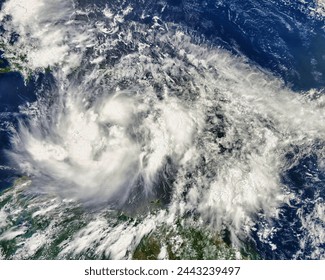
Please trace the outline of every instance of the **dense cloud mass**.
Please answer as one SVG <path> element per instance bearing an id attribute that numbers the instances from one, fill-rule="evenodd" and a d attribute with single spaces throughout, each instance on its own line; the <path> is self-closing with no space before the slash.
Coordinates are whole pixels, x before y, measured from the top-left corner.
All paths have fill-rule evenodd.
<path id="1" fill-rule="evenodd" d="M 31 235 L 15 253 L 12 258 L 29 258 L 49 239 L 53 239 L 56 234 L 54 226 L 67 217 L 57 215 L 58 211 L 64 213 L 79 203 L 91 212 L 83 226 L 61 244 L 60 258 L 79 255 L 95 245 L 94 255 L 118 259 L 129 258 L 141 239 L 164 225 L 171 225 L 180 219 L 194 226 L 217 232 L 229 232 L 232 245 L 239 252 L 245 241 L 255 238 L 268 246 L 270 251 L 277 249 L 277 244 L 271 240 L 276 234 L 275 221 L 281 220 L 286 210 L 302 199 L 291 187 L 285 175 L 309 155 L 315 156 L 318 171 L 324 175 L 325 100 L 321 89 L 295 92 L 277 75 L 260 67 L 242 54 L 219 47 L 180 23 L 166 21 L 154 15 L 148 23 L 132 19 L 135 7 L 131 1 L 118 1 L 119 10 L 113 3 L 84 5 L 73 1 L 27 0 L 9 0 L 3 4 L 0 16 L 5 28 L 3 36 L 9 40 L 13 31 L 20 35 L 17 40 L 6 48 L 5 56 L 9 61 L 21 55 L 22 72 L 25 76 L 50 69 L 55 86 L 45 90 L 39 89 L 37 102 L 21 106 L 21 113 L 26 116 L 11 137 L 12 149 L 5 151 L 14 165 L 32 180 L 26 188 L 33 199 L 30 206 L 33 217 L 42 216 L 55 220 L 44 229 Z M 316 221 L 324 221 L 324 203 L 321 197 L 314 204 L 313 210 L 299 216 L 301 228 L 308 231 L 299 242 L 312 247 L 309 258 L 324 258 L 324 227 Z M 16 217 L 8 209 L 16 207 L 13 201 L 0 211 L 0 240 L 9 240 L 27 233 L 29 225 L 19 228 L 8 226 L 10 217 Z M 140 213 L 139 223 L 117 222 L 106 218 L 106 210 Z M 154 200 L 160 201 L 162 207 L 153 211 L 143 209 Z M 319 1 L 317 8 L 309 12 L 322 16 L 324 3 Z M 300 258 L 301 251 L 292 252 L 291 258 Z M 0 198 L 0 202 L 13 192 L 18 190 L 11 190 Z M 46 201 L 43 195 L 50 195 L 54 197 Z"/>

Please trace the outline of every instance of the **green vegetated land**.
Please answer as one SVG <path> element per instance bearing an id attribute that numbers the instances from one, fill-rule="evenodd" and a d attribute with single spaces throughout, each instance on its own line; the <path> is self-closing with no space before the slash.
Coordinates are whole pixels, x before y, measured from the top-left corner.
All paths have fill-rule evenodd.
<path id="1" fill-rule="evenodd" d="M 209 230 L 202 228 L 196 228 L 192 226 L 184 225 L 183 226 L 181 221 L 177 223 L 176 227 L 161 227 L 142 239 L 133 254 L 133 259 L 138 260 L 154 260 L 164 258 L 162 259 L 179 260 L 218 260 L 216 259 L 228 260 L 237 259 L 239 254 L 242 259 L 259 259 L 258 254 L 251 248 L 247 246 L 239 250 L 232 247 L 231 243 L 227 241 L 227 237 L 219 233 L 215 233 Z"/>
<path id="2" fill-rule="evenodd" d="M 28 80 L 32 74 L 32 70 L 28 69 L 27 62 L 28 64 L 27 55 L 23 54 L 20 54 L 7 47 L 4 43 L 0 43 L 0 51 L 6 54 L 5 59 L 0 59 L 0 74 L 8 73 L 13 72 L 19 72 Z M 48 68 L 42 70 L 45 72 L 50 71 L 48 66 Z"/>
<path id="3" fill-rule="evenodd" d="M 32 259 L 110 259 L 114 256 L 97 253 L 96 249 L 101 243 L 101 239 L 94 241 L 93 246 L 78 253 L 72 252 L 62 255 L 61 252 L 65 245 L 69 243 L 78 232 L 83 229 L 93 220 L 94 216 L 79 204 L 69 204 L 55 208 L 45 215 L 36 214 L 52 199 L 48 195 L 42 196 L 26 192 L 31 183 L 29 177 L 23 177 L 15 181 L 13 188 L 6 189 L 0 198 L 0 210 L 12 212 L 13 206 L 16 210 L 16 214 L 8 216 L 5 227 L 0 228 L 0 258 L 9 259 L 21 258 Z M 182 260 L 191 260 L 246 259 L 259 259 L 258 254 L 254 251 L 252 246 L 247 245 L 240 249 L 234 248 L 230 242 L 229 233 L 217 233 L 203 226 L 198 226 L 186 219 L 179 219 L 175 224 L 171 225 L 164 224 L 143 238 L 137 246 L 130 251 L 126 257 L 136 260 L 154 260 L 159 259 Z M 123 224 L 136 226 L 142 222 L 140 217 L 132 217 L 122 212 L 108 211 L 101 215 L 101 218 L 106 220 L 113 227 Z M 34 251 L 24 256 L 22 249 L 28 239 L 45 233 L 48 237 L 48 241 L 40 247 L 36 246 Z M 25 230 L 14 238 L 1 238 L 5 232 L 19 231 L 21 229 Z M 152 211 L 160 211 L 156 209 Z"/>

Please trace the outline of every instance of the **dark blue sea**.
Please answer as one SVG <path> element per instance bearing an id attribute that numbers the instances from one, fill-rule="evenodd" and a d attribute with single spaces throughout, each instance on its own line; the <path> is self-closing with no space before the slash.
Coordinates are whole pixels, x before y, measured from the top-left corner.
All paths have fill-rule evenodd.
<path id="1" fill-rule="evenodd" d="M 58 1 L 57 5 L 41 0 L 48 6 L 49 18 L 33 19 L 42 8 L 25 13 L 29 16 L 20 20 L 11 7 L 13 0 L 1 1 L 0 36 L 0 196 L 0 208 L 9 220 L 0 226 L 0 256 L 6 259 L 33 258 L 133 258 L 130 254 L 96 251 L 74 246 L 92 223 L 96 222 L 103 208 L 112 209 L 131 217 L 130 212 L 139 212 L 145 228 L 149 214 L 159 216 L 160 211 L 172 212 L 176 205 L 185 205 L 175 212 L 177 222 L 186 218 L 190 226 L 218 233 L 228 245 L 256 259 L 325 259 L 325 148 L 324 144 L 325 84 L 325 5 L 324 1 L 274 0 L 204 0 L 146 0 L 92 1 L 74 0 L 71 7 Z M 87 213 L 70 219 L 85 219 L 83 225 L 71 223 L 72 230 L 58 241 L 49 232 L 55 228 L 49 222 L 61 212 L 50 207 L 43 211 L 39 232 L 29 220 L 42 214 L 48 192 L 59 200 L 72 199 Z M 7 201 L 19 178 L 31 178 L 31 192 L 27 190 L 25 197 L 19 194 L 18 212 L 29 204 L 40 204 L 29 214 L 15 214 L 15 204 Z M 50 237 L 56 249 L 48 256 L 39 248 L 31 253 L 24 246 L 37 235 Z M 19 227 L 23 232 L 15 234 L 9 246 L 1 237 Z M 114 102 L 104 106 L 106 93 L 115 91 L 120 92 Z M 56 202 L 54 208 L 68 213 L 65 202 Z M 157 229 L 149 228 L 143 239 L 164 228 L 158 224 Z M 141 150 L 143 162 L 138 166 L 137 150 Z M 128 239 L 128 223 L 121 237 Z M 69 145 L 80 145 L 82 151 L 76 151 Z M 160 246 L 177 246 L 169 240 Z M 114 232 L 103 227 L 99 234 Z M 59 8 L 68 10 L 68 15 L 61 15 Z M 88 245 L 101 248 L 96 240 Z M 203 254 L 194 254 L 192 258 L 205 258 Z M 98 128 L 91 124 L 90 119 L 98 121 Z M 96 118 L 86 116 L 92 109 Z M 137 98 L 129 97 L 132 91 L 137 92 Z M 70 63 L 75 53 L 81 57 Z M 183 60 L 181 49 L 189 54 Z M 185 36 L 175 42 L 179 32 Z M 57 185 L 64 189 L 63 193 L 56 191 Z M 92 39 L 80 40 L 89 33 Z M 185 234 L 186 225 L 177 234 Z M 108 247 L 118 243 L 107 241 Z M 91 193 L 90 197 L 76 193 Z M 154 208 L 152 201 L 160 201 Z M 150 100 L 151 92 L 157 99 Z M 148 199 L 148 206 L 141 206 Z"/>

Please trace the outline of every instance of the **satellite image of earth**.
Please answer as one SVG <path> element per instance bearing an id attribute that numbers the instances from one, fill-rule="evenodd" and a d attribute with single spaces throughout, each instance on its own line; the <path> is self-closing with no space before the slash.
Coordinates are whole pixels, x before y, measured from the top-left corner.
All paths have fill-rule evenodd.
<path id="1" fill-rule="evenodd" d="M 313 260 L 325 259 L 325 0 L 45 0 L 0 0 L 0 259 L 182 259 L 292 259 Z"/>

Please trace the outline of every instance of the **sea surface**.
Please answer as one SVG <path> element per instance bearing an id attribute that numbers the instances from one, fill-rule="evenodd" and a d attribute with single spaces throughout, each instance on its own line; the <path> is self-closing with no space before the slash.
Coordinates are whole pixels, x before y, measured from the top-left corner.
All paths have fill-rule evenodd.
<path id="1" fill-rule="evenodd" d="M 54 0 L 0 0 L 0 259 L 325 259 L 325 0 L 158 0 Z"/>

